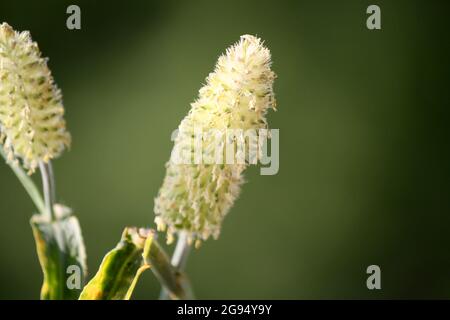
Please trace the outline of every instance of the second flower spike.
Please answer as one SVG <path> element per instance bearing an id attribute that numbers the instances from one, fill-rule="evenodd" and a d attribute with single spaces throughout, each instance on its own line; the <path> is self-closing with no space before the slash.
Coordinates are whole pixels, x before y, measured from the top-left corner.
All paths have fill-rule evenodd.
<path id="1" fill-rule="evenodd" d="M 220 57 L 213 72 L 208 76 L 206 85 L 200 89 L 198 99 L 193 103 L 190 111 L 179 126 L 171 160 L 167 164 L 167 171 L 163 184 L 155 201 L 155 221 L 161 231 L 167 229 L 168 242 L 172 242 L 174 233 L 187 232 L 189 240 L 196 240 L 196 245 L 212 236 L 217 239 L 220 232 L 222 221 L 238 196 L 243 179 L 243 172 L 249 162 L 248 158 L 243 162 L 207 162 L 184 163 L 175 162 L 173 155 L 180 150 L 194 159 L 196 152 L 194 139 L 197 129 L 203 132 L 200 154 L 204 157 L 211 157 L 217 147 L 224 147 L 221 143 L 217 144 L 216 133 L 226 138 L 226 132 L 231 130 L 252 131 L 258 133 L 260 129 L 267 129 L 266 115 L 268 108 L 275 108 L 273 89 L 274 73 L 271 69 L 271 55 L 260 39 L 250 35 L 244 35 L 236 44 L 227 49 L 226 54 Z M 249 149 L 248 140 L 244 140 L 244 152 Z"/>

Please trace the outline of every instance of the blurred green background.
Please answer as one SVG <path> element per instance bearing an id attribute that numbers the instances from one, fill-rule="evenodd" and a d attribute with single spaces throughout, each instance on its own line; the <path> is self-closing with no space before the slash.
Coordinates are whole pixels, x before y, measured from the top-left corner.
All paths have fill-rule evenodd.
<path id="1" fill-rule="evenodd" d="M 312 299 L 319 298 L 448 298 L 450 294 L 450 185 L 448 66 L 448 1 L 241 1 L 0 1 L 0 21 L 6 21 L 17 30 L 30 30 L 49 62 L 56 81 L 63 91 L 68 125 L 73 137 L 72 149 L 55 162 L 58 199 L 73 208 L 80 220 L 88 252 L 90 275 L 95 273 L 105 253 L 116 245 L 125 225 L 153 226 L 153 202 L 165 173 L 164 165 L 172 147 L 170 135 L 187 112 L 205 78 L 213 69 L 217 56 L 244 34 L 255 34 L 264 39 L 273 56 L 273 68 L 278 75 L 275 86 L 279 112 L 269 114 L 269 126 L 280 129 L 280 172 L 274 176 L 260 176 L 257 168 L 249 168 L 241 197 L 226 218 L 220 239 L 208 241 L 191 255 L 187 268 L 198 298 Z M 9 168 L 2 162 L 0 166 L 0 299 L 38 299 L 42 278 L 29 225 L 33 205 Z M 149 271 L 139 284 L 134 298 L 155 299 L 160 287 Z M 74 32 L 66 28 L 66 7 L 74 2 L 82 10 L 82 29 Z M 366 287 L 366 267 L 372 264 L 380 265 L 382 273 L 382 290 L 369 291 Z M 381 7 L 382 31 L 371 31 L 366 28 L 366 7 L 376 3 Z"/>

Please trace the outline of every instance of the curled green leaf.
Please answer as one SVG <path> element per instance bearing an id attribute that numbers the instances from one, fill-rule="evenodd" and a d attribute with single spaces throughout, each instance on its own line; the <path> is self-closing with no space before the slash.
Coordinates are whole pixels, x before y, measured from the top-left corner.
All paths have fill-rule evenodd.
<path id="1" fill-rule="evenodd" d="M 79 223 L 77 218 L 70 214 L 70 210 L 59 205 L 55 205 L 55 211 L 60 213 L 57 220 L 53 221 L 48 221 L 41 215 L 35 214 L 30 221 L 34 236 L 39 260 L 44 276 L 43 284 L 41 290 L 41 299 L 46 300 L 74 300 L 78 298 L 87 272 L 86 261 L 86 253 Z"/>
<path id="2" fill-rule="evenodd" d="M 124 230 L 121 240 L 113 250 L 106 254 L 96 274 L 88 283 L 84 288 L 80 296 L 80 300 L 126 300 L 130 299 L 136 285 L 142 272 L 148 269 L 151 269 L 163 286 L 169 291 L 170 295 L 173 299 L 186 299 L 190 297 L 189 283 L 186 276 L 179 274 L 171 264 L 167 255 L 157 242 L 154 230 L 133 227 L 129 227 Z"/>

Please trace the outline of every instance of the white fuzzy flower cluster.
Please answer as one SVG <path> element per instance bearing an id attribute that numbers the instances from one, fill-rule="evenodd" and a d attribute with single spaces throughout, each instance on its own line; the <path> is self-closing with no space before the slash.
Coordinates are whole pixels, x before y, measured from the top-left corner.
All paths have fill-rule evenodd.
<path id="1" fill-rule="evenodd" d="M 0 142 L 8 156 L 9 161 L 18 163 L 20 158 L 24 167 L 29 170 L 30 175 L 34 171 L 40 161 L 47 162 L 51 159 L 59 156 L 65 148 L 70 145 L 70 134 L 66 131 L 63 117 L 64 111 L 61 93 L 54 83 L 51 73 L 47 65 L 47 60 L 42 58 L 37 43 L 33 42 L 28 32 L 16 32 L 8 24 L 4 23 L 0 25 Z"/>
<path id="2" fill-rule="evenodd" d="M 178 135 L 175 141 L 174 150 L 182 150 L 190 152 L 194 158 L 193 138 L 195 130 L 222 132 L 232 129 L 247 130 L 267 129 L 266 114 L 269 108 L 275 108 L 273 85 L 275 75 L 271 68 L 271 55 L 260 39 L 250 35 L 243 35 L 239 42 L 227 49 L 226 54 L 219 58 L 214 71 L 208 76 L 206 85 L 200 89 L 198 99 L 191 105 L 191 109 L 178 128 Z M 179 164 L 169 161 L 166 166 L 167 170 L 163 184 L 155 201 L 155 221 L 159 230 L 167 230 L 168 243 L 172 242 L 175 232 L 186 231 L 191 241 L 196 240 L 196 245 L 212 236 L 216 239 L 219 235 L 222 221 L 238 196 L 243 179 L 243 172 L 249 163 L 217 164 Z M 216 150 L 215 137 L 203 137 L 202 146 L 202 154 L 207 157 Z"/>

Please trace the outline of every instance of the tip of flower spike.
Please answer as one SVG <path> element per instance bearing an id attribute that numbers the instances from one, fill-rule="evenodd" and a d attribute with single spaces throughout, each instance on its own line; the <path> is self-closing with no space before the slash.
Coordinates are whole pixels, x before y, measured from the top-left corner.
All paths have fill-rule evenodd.
<path id="1" fill-rule="evenodd" d="M 261 39 L 256 36 L 248 34 L 243 34 L 245 35 L 241 35 L 240 38 L 241 41 L 246 40 L 252 42 L 256 42 L 261 43 Z"/>
<path id="2" fill-rule="evenodd" d="M 0 32 L 3 32 L 3 30 L 8 28 L 9 27 L 10 27 L 8 23 L 6 22 L 2 22 L 0 25 Z"/>
<path id="3" fill-rule="evenodd" d="M 13 29 L 7 22 L 4 22 L 0 24 L 0 33 L 5 33 L 5 34 L 7 33 L 11 35 L 12 33 L 13 35 L 15 31 Z"/>

